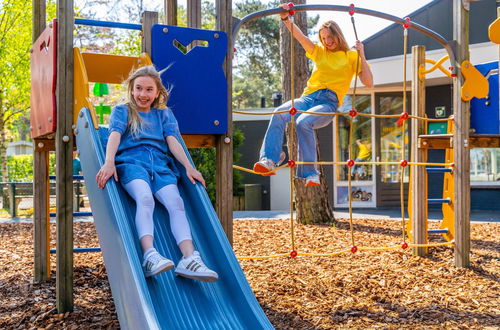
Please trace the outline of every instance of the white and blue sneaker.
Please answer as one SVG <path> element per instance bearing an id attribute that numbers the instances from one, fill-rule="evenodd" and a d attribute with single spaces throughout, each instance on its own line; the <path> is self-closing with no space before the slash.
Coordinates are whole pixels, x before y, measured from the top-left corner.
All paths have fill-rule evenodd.
<path id="1" fill-rule="evenodd" d="M 147 255 L 147 256 L 144 260 L 142 265 L 144 270 L 145 277 L 150 277 L 156 275 L 174 268 L 174 263 L 170 260 L 160 255 L 157 251 L 153 251 Z"/>
<path id="2" fill-rule="evenodd" d="M 183 257 L 179 262 L 175 270 L 176 275 L 177 275 L 191 279 L 196 280 L 207 282 L 214 282 L 218 280 L 218 274 L 214 271 L 210 269 L 205 265 L 198 252 L 194 251 L 192 255 L 186 258 Z"/>

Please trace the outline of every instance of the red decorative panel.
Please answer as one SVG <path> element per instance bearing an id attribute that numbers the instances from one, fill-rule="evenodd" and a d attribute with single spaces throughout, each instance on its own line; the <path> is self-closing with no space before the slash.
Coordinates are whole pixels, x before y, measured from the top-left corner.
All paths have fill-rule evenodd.
<path id="1" fill-rule="evenodd" d="M 33 45 L 31 56 L 31 115 L 30 119 L 31 133 L 32 138 L 42 137 L 55 132 L 56 128 L 56 98 L 55 91 L 56 87 L 57 65 L 57 21 L 53 20 L 52 24 L 45 29 Z"/>

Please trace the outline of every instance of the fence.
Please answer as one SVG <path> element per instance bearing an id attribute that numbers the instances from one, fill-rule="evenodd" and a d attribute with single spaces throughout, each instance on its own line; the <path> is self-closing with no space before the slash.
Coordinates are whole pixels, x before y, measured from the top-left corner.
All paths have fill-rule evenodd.
<path id="1" fill-rule="evenodd" d="M 0 210 L 4 209 L 7 213 L 9 217 L 31 217 L 33 214 L 34 201 L 33 190 L 33 182 L 0 182 Z M 74 212 L 90 211 L 89 203 L 85 185 L 82 178 L 77 177 L 73 180 L 74 194 L 74 199 L 73 204 Z M 55 181 L 50 181 L 50 204 L 51 212 L 55 210 L 56 205 L 55 186 Z"/>

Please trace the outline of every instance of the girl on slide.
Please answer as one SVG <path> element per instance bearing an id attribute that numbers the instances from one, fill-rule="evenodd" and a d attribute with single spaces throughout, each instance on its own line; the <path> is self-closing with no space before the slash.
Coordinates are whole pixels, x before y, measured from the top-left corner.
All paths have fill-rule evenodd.
<path id="1" fill-rule="evenodd" d="M 110 134 L 106 149 L 106 161 L 97 174 L 96 179 L 99 187 L 103 189 L 110 176 L 120 183 L 137 204 L 135 220 L 136 227 L 143 252 L 143 267 L 146 278 L 169 270 L 175 267 L 174 263 L 160 254 L 153 246 L 154 235 L 153 212 L 156 198 L 169 212 L 171 230 L 183 256 L 174 271 L 177 275 L 197 280 L 212 282 L 218 280 L 218 274 L 207 267 L 194 247 L 189 225 L 184 208 L 184 204 L 177 186 L 179 174 L 170 154 L 184 166 L 188 178 L 194 184 L 198 181 L 205 185 L 203 177 L 191 164 L 183 148 L 179 142 L 180 135 L 177 122 L 171 110 L 166 107 L 168 93 L 161 81 L 160 75 L 153 66 L 145 66 L 132 73 L 125 82 L 127 89 L 128 103 L 113 108 L 109 126 Z"/>

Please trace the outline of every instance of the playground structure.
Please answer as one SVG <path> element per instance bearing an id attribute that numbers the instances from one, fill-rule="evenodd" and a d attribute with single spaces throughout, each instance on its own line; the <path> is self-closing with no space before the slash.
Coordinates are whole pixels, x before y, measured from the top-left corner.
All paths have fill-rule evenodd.
<path id="1" fill-rule="evenodd" d="M 72 48 L 73 15 L 72 1 L 65 1 L 63 5 L 59 4 L 58 21 L 53 29 L 57 29 L 57 61 L 49 95 L 53 95 L 52 104 L 57 103 L 56 111 L 45 131 L 39 135 L 35 135 L 35 142 L 37 146 L 35 153 L 35 217 L 35 281 L 46 280 L 50 274 L 48 252 L 48 229 L 46 181 L 48 176 L 48 152 L 55 149 L 57 153 L 57 193 L 58 197 L 57 212 L 57 286 L 58 290 L 57 307 L 60 312 L 72 310 L 72 216 L 71 199 L 72 190 L 66 182 L 71 182 L 71 154 L 73 150 L 73 125 L 77 122 L 75 134 L 89 140 L 83 140 L 81 150 L 88 157 L 87 166 L 83 161 L 84 171 L 90 179 L 103 159 L 96 146 L 103 137 L 91 130 L 98 128 L 96 115 L 92 111 L 80 112 L 82 108 L 92 109 L 92 104 L 85 103 L 88 98 L 88 88 L 85 81 L 85 73 L 88 81 L 116 83 L 122 80 L 134 65 L 143 65 L 148 63 L 148 57 L 129 59 L 128 63 L 121 68 L 120 79 L 113 80 L 108 77 L 101 79 L 93 78 L 92 72 L 105 73 L 116 60 L 106 62 L 105 57 L 90 59 L 93 55 L 82 55 Z M 468 163 L 468 149 L 463 146 L 468 140 L 468 102 L 462 100 L 457 92 L 454 102 L 456 128 L 453 137 L 454 173 L 454 199 L 455 211 L 453 215 L 455 234 L 455 248 L 456 266 L 465 267 L 469 265 L 469 228 L 468 179 L 466 170 Z M 231 111 L 227 111 L 227 126 L 219 131 L 221 121 L 214 125 L 216 131 L 200 136 L 183 136 L 189 146 L 218 146 L 218 197 L 218 206 L 219 216 L 230 242 L 232 235 L 232 226 L 231 205 L 226 197 L 230 195 L 232 185 L 230 176 L 224 174 L 231 171 L 231 116 Z M 438 40 L 449 53 L 453 69 L 452 74 L 459 75 L 461 67 L 455 63 L 462 63 L 466 58 L 466 46 L 464 42 L 465 25 L 467 13 L 457 1 L 459 22 L 457 40 L 460 51 L 455 54 L 449 44 L 438 35 L 415 23 L 409 23 L 399 18 L 359 8 L 355 12 L 388 19 L 403 25 L 404 24 Z M 412 200 L 413 241 L 417 254 L 424 254 L 427 242 L 427 233 L 425 229 L 426 212 L 418 202 L 426 199 L 422 176 L 418 180 L 422 167 L 416 166 L 414 196 Z M 93 197 L 96 210 L 95 218 L 116 217 L 116 209 L 110 210 L 101 202 L 108 198 L 113 206 L 120 205 L 117 201 L 127 199 L 114 187 L 107 197 L 102 195 L 96 190 L 89 192 Z M 159 29 L 159 34 L 176 30 L 173 26 L 154 26 L 156 15 L 146 12 L 141 28 L 145 36 L 144 50 L 152 55 L 155 65 L 154 38 L 149 31 Z M 221 38 L 223 30 L 230 33 L 231 3 L 218 1 L 218 27 L 222 32 L 208 31 L 202 39 L 206 39 L 209 33 L 215 40 Z M 212 228 L 217 228 L 217 219 L 201 196 L 202 191 L 185 192 L 194 202 L 189 208 L 194 214 L 209 215 Z M 121 257 L 122 263 L 106 262 L 112 287 L 114 279 L 109 269 L 119 269 L 128 261 L 131 265 L 138 263 L 130 249 L 125 248 L 127 242 L 134 241 L 132 237 L 124 237 Z M 404 111 L 408 117 L 422 117 L 424 81 L 413 85 L 412 109 L 418 113 L 410 116 Z M 34 30 L 34 38 L 44 30 L 44 1 L 35 1 Z M 235 25 L 227 43 L 231 44 L 241 25 L 251 20 L 267 15 L 277 14 L 279 10 L 275 9 L 248 16 Z M 350 7 L 324 5 L 295 6 L 295 11 L 308 10 L 324 10 L 351 11 Z M 231 92 L 231 53 L 225 52 L 227 87 L 224 92 L 230 105 Z M 261 324 L 267 325 L 250 297 L 251 293 L 244 289 L 243 297 L 251 307 L 254 314 Z M 167 24 L 175 23 L 172 15 L 175 11 L 176 1 L 167 1 Z M 137 270 L 132 267 L 117 277 L 129 285 L 135 285 L 125 281 L 136 276 Z M 245 286 L 237 269 L 232 265 L 227 277 L 234 277 L 234 283 Z M 149 300 L 139 292 L 149 292 L 154 289 L 146 289 L 141 281 L 137 289 L 139 301 Z M 424 156 L 419 149 L 413 155 L 417 157 L 414 161 L 405 164 L 416 165 L 424 162 Z M 126 315 L 127 304 L 117 306 L 118 315 Z M 460 91 L 462 84 L 460 77 L 454 80 L 454 89 Z M 106 250 L 111 248 L 101 236 L 104 256 L 106 261 Z M 74 60 L 75 65 L 74 78 L 74 96 L 73 96 L 71 64 Z M 154 312 L 146 309 L 144 319 L 150 320 Z M 425 57 L 418 56 L 413 65 L 420 66 Z M 412 132 L 419 132 L 418 139 L 423 131 L 421 122 Z M 223 248 L 225 258 L 234 263 L 234 258 Z M 98 70 L 93 67 L 98 63 L 107 63 Z M 201 6 L 191 5 L 191 10 L 200 11 Z M 122 205 L 118 209 L 126 209 L 129 216 L 133 211 Z M 221 232 L 215 229 L 218 234 L 217 241 L 225 241 L 220 236 Z M 116 289 L 112 291 L 116 302 L 121 300 L 115 296 Z M 187 45 L 190 41 L 180 40 L 182 45 Z M 167 217 L 164 213 L 156 217 Z M 102 226 L 96 220 L 96 227 Z M 167 286 L 170 281 L 162 281 Z M 197 200 L 203 207 L 196 205 Z M 208 287 L 206 292 L 213 292 Z M 96 157 L 91 155 L 96 151 Z"/>

